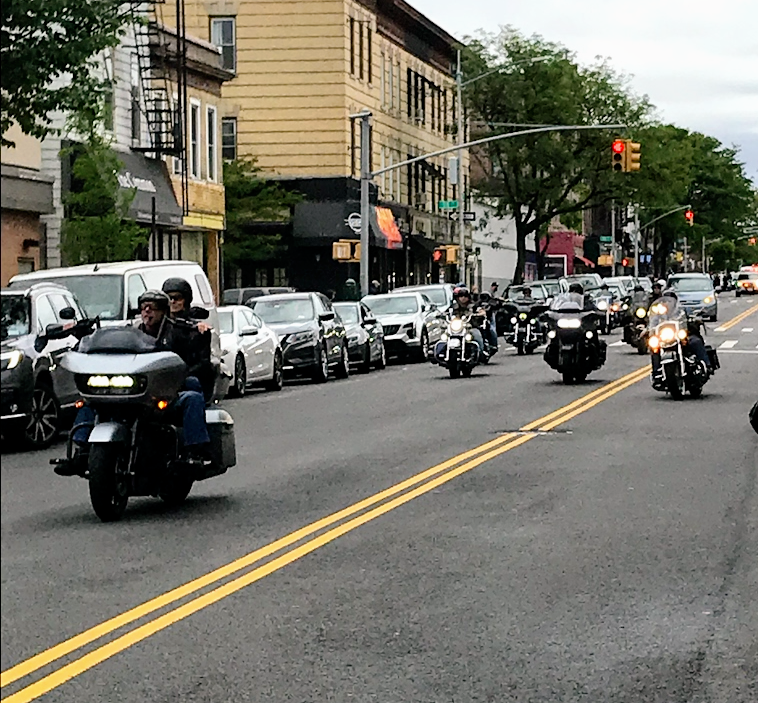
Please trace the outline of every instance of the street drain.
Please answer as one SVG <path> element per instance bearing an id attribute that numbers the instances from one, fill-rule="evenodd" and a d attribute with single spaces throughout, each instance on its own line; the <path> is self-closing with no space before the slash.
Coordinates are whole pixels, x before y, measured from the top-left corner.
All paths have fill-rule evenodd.
<path id="1" fill-rule="evenodd" d="M 497 430 L 491 431 L 491 434 L 503 435 L 508 434 L 531 435 L 535 436 L 542 435 L 569 435 L 573 434 L 573 430 L 558 430 L 554 429 L 550 430 L 533 430 L 511 429 L 504 429 L 502 430 Z"/>

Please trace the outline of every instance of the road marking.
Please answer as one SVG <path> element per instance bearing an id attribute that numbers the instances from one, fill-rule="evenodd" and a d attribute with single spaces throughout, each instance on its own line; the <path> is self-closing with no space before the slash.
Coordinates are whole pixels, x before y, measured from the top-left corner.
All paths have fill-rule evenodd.
<path id="1" fill-rule="evenodd" d="M 725 331 L 738 324 L 757 311 L 758 311 L 758 304 L 756 304 L 739 314 L 729 321 L 723 324 L 719 327 L 713 331 L 720 332 Z"/>
<path id="2" fill-rule="evenodd" d="M 731 349 L 719 349 L 720 353 L 743 354 L 758 354 L 758 346 L 756 348 L 757 350 L 753 350 Z"/>
<path id="3" fill-rule="evenodd" d="M 238 591 L 354 529 L 424 494 L 462 474 L 540 435 L 508 433 L 433 467 L 345 509 L 305 527 L 241 558 L 130 610 L 34 656 L 2 673 L 1 685 L 5 686 L 36 671 L 46 665 L 136 620 L 222 579 L 343 519 L 413 486 L 416 487 L 348 521 L 338 525 L 262 565 L 175 608 L 101 646 L 4 699 L 8 703 L 25 703 L 33 700 L 107 659 L 192 614 Z M 583 413 L 646 377 L 649 369 L 646 365 L 522 427 L 520 431 L 536 429 L 547 431 Z"/>
<path id="4" fill-rule="evenodd" d="M 613 347 L 622 346 L 627 343 L 622 340 L 620 340 L 609 344 L 608 345 L 609 347 Z"/>
<path id="5" fill-rule="evenodd" d="M 741 332 L 742 331 L 744 333 L 752 333 L 754 330 L 754 328 L 750 327 L 745 327 L 747 328 L 742 328 Z"/>
<path id="6" fill-rule="evenodd" d="M 734 347 L 738 342 L 740 340 L 726 340 L 720 345 L 718 349 L 720 350 L 725 349 L 730 349 Z"/>

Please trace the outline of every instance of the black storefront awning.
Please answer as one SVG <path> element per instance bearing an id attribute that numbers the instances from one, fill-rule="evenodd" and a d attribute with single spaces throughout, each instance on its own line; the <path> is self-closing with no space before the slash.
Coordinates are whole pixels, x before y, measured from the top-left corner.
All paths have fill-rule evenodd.
<path id="1" fill-rule="evenodd" d="M 411 246 L 418 246 L 420 250 L 430 254 L 433 253 L 439 244 L 433 240 L 421 235 L 412 235 L 409 239 Z"/>
<path id="2" fill-rule="evenodd" d="M 138 223 L 151 224 L 153 217 L 153 198 L 155 202 L 155 224 L 176 227 L 183 223 L 183 212 L 176 199 L 165 163 L 159 160 L 151 159 L 134 152 L 121 152 L 117 155 L 124 165 L 118 175 L 119 184 L 123 189 L 134 190 L 135 195 L 128 212 Z"/>

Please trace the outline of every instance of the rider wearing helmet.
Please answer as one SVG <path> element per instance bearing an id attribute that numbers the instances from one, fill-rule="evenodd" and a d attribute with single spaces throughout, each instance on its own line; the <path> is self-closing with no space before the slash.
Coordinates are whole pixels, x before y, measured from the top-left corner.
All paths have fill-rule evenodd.
<path id="1" fill-rule="evenodd" d="M 467 287 L 463 286 L 459 286 L 454 289 L 453 294 L 454 300 L 451 309 L 452 316 L 466 316 L 470 315 L 471 331 L 472 336 L 482 352 L 486 354 L 483 335 L 480 327 L 486 314 L 481 308 L 475 309 L 472 302 L 471 293 Z"/>

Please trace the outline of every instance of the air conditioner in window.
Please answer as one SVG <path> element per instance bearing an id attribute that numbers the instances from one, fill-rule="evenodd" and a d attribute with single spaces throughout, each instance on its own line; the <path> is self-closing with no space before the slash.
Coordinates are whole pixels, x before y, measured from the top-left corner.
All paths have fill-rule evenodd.
<path id="1" fill-rule="evenodd" d="M 425 208 L 428 203 L 428 194 L 423 192 L 418 192 L 420 193 L 415 193 L 413 199 L 413 203 L 414 207 L 421 208 Z"/>

